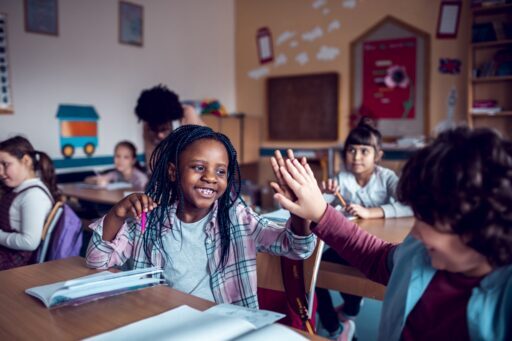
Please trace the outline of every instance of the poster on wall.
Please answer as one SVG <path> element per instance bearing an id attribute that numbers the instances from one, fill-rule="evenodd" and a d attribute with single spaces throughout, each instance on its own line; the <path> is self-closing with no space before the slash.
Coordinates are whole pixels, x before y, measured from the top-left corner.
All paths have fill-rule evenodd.
<path id="1" fill-rule="evenodd" d="M 12 113 L 13 111 L 10 89 L 10 80 L 8 58 L 7 31 L 7 15 L 0 12 L 0 114 L 5 113 Z"/>
<path id="2" fill-rule="evenodd" d="M 415 120 L 415 104 L 416 64 L 416 54 L 417 42 L 415 37 L 410 38 L 404 38 L 372 41 L 368 41 L 363 44 L 363 86 L 362 111 L 377 120 L 381 119 L 404 120 Z"/>

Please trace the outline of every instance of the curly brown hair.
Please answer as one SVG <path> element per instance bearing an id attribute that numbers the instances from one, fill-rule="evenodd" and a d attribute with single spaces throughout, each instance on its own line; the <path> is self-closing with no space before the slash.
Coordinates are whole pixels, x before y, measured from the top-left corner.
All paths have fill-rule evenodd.
<path id="1" fill-rule="evenodd" d="M 464 127 L 459 127 L 440 134 L 432 143 L 415 153 L 405 165 L 397 188 L 398 200 L 411 206 L 416 217 L 442 232 L 454 233 L 460 236 L 463 242 L 486 257 L 492 266 L 502 266 L 512 263 L 512 142 L 501 138 L 495 131 L 485 128 L 472 130 Z M 443 229 L 442 225 L 449 226 Z"/>

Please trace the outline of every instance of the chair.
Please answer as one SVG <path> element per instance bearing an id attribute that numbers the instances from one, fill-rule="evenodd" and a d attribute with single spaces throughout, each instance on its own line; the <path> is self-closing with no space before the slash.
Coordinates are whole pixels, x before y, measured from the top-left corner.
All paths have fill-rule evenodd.
<path id="1" fill-rule="evenodd" d="M 276 292 L 282 293 L 286 293 L 284 280 L 282 274 L 282 260 L 280 256 L 276 256 L 265 253 L 257 253 L 257 272 L 258 296 L 264 300 L 260 300 L 260 308 L 265 309 L 275 310 L 279 300 L 282 304 L 287 301 L 285 295 L 275 295 Z M 314 319 L 313 313 L 314 295 L 317 277 L 324 245 L 323 241 L 318 240 L 316 248 L 311 257 L 303 261 L 304 283 L 307 294 L 307 309 L 308 317 Z M 301 328 L 301 326 L 291 325 L 295 327 Z M 266 305 L 272 302 L 271 307 Z M 264 299 L 266 295 L 270 300 Z"/>
<path id="2" fill-rule="evenodd" d="M 36 261 L 38 263 L 44 263 L 51 239 L 52 234 L 55 227 L 62 214 L 63 210 L 63 204 L 61 201 L 57 201 L 50 212 L 47 218 L 43 227 L 41 238 L 41 243 L 38 250 Z"/>

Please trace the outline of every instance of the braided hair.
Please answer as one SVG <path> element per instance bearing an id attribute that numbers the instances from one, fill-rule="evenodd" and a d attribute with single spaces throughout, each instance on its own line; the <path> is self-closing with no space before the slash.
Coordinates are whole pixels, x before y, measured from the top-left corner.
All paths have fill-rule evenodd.
<path id="1" fill-rule="evenodd" d="M 221 268 L 225 265 L 228 259 L 231 234 L 231 230 L 234 224 L 230 219 L 230 210 L 239 199 L 241 186 L 240 173 L 236 152 L 228 137 L 221 133 L 215 132 L 210 127 L 194 125 L 184 125 L 175 130 L 159 143 L 152 154 L 150 160 L 150 167 L 152 174 L 146 187 L 146 194 L 159 204 L 160 208 L 149 216 L 148 229 L 154 229 L 153 233 L 144 233 L 144 248 L 146 255 L 150 259 L 152 244 L 165 251 L 161 237 L 162 227 L 166 221 L 171 221 L 170 210 L 166 209 L 176 202 L 178 202 L 178 217 L 184 208 L 184 198 L 181 187 L 179 160 L 180 154 L 190 145 L 198 140 L 209 139 L 222 143 L 226 149 L 229 161 L 227 173 L 227 187 L 225 192 L 218 200 L 218 210 L 217 217 L 221 240 Z M 176 178 L 174 182 L 169 179 L 169 167 L 172 162 L 176 167 Z"/>

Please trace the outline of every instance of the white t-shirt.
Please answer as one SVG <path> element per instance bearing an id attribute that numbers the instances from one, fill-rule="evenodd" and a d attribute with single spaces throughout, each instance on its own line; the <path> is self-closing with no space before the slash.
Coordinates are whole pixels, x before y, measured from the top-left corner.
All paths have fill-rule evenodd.
<path id="1" fill-rule="evenodd" d="M 180 291 L 211 301 L 215 301 L 213 295 L 210 284 L 210 275 L 208 269 L 208 259 L 205 246 L 206 238 L 205 228 L 206 224 L 209 220 L 210 213 L 200 220 L 193 223 L 185 223 L 181 221 L 175 216 L 173 224 L 173 230 L 163 236 L 163 244 L 168 257 L 165 264 L 164 274 L 169 286 Z"/>
<path id="2" fill-rule="evenodd" d="M 47 195 L 40 187 L 31 188 L 16 196 L 9 209 L 9 215 L 10 225 L 14 232 L 8 233 L 0 230 L 0 245 L 7 247 L 11 249 L 26 251 L 33 251 L 38 247 L 41 240 L 42 230 L 46 219 L 53 205 L 52 201 L 48 195 L 50 193 L 44 183 L 38 178 L 33 178 L 25 181 L 14 189 L 16 193 L 28 187 L 37 185 L 43 188 L 47 191 Z M 8 217 L 1 217 L 0 219 L 5 219 Z"/>

